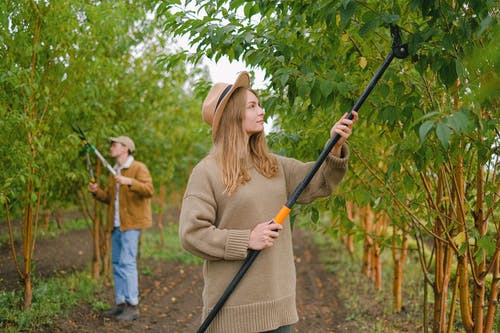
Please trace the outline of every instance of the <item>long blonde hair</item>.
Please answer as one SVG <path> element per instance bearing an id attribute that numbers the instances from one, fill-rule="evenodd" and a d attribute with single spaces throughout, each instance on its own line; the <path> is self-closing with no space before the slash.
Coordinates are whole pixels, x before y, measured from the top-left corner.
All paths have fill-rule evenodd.
<path id="1" fill-rule="evenodd" d="M 249 137 L 243 126 L 247 101 L 247 88 L 238 88 L 231 96 L 223 112 L 214 142 L 214 146 L 212 151 L 221 167 L 223 180 L 225 187 L 225 192 L 230 194 L 236 192 L 239 187 L 251 180 L 248 170 L 251 164 L 256 168 L 258 172 L 268 178 L 275 176 L 278 171 L 278 163 L 275 157 L 269 152 L 263 131 L 254 134 Z M 258 97 L 257 93 L 250 89 L 250 91 Z"/>

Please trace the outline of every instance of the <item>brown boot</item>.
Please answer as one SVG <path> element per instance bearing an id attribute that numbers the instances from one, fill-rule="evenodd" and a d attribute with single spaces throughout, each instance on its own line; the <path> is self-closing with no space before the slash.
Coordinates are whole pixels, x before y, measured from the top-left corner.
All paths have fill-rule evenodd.
<path id="1" fill-rule="evenodd" d="M 128 304 L 121 314 L 120 314 L 115 317 L 117 320 L 124 321 L 130 321 L 139 318 L 139 310 L 137 305 L 132 305 Z"/>
<path id="2" fill-rule="evenodd" d="M 109 310 L 103 312 L 103 317 L 106 318 L 113 318 L 123 313 L 124 311 L 127 307 L 127 303 L 120 303 L 122 304 L 118 304 L 113 308 Z"/>

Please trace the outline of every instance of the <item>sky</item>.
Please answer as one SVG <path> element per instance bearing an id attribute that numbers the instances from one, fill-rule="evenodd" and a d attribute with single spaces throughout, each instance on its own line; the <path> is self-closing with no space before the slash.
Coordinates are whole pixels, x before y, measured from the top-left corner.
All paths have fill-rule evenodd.
<path id="1" fill-rule="evenodd" d="M 222 57 L 217 63 L 206 58 L 205 62 L 208 66 L 212 82 L 215 83 L 220 82 L 233 83 L 237 76 L 239 72 L 244 70 L 248 71 L 253 70 L 255 74 L 255 76 L 251 78 L 253 87 L 259 89 L 265 88 L 266 86 L 264 75 L 264 71 L 257 69 L 253 69 L 248 66 L 243 62 L 237 61 L 230 62 L 227 57 Z"/>
<path id="2" fill-rule="evenodd" d="M 240 72 L 245 70 L 251 72 L 252 70 L 254 75 L 251 78 L 252 87 L 256 89 L 267 89 L 268 84 L 265 80 L 265 72 L 257 68 L 252 68 L 241 61 L 229 61 L 228 57 L 223 56 L 216 62 L 213 60 L 205 58 L 201 61 L 208 66 L 211 81 L 214 83 L 222 82 L 232 84 Z M 177 48 L 191 52 L 195 52 L 195 47 L 189 47 L 188 36 L 176 36 L 176 42 Z M 267 134 L 273 129 L 273 119 L 267 116 L 265 126 L 265 133 Z"/>
<path id="3" fill-rule="evenodd" d="M 234 61 L 230 62 L 226 56 L 220 58 L 218 62 L 205 58 L 203 62 L 208 65 L 212 82 L 215 83 L 220 82 L 233 83 L 240 71 L 247 70 L 247 71 L 254 70 L 255 76 L 251 78 L 253 87 L 257 89 L 264 89 L 267 85 L 264 79 L 264 72 L 255 68 L 251 68 L 244 63 L 239 61 Z M 176 36 L 176 44 L 182 49 L 191 52 L 195 52 L 195 47 L 189 47 L 188 36 Z M 192 3 L 187 4 L 183 3 L 183 6 L 190 10 L 196 10 L 196 5 Z M 203 14 L 197 11 L 198 15 L 202 15 Z"/>

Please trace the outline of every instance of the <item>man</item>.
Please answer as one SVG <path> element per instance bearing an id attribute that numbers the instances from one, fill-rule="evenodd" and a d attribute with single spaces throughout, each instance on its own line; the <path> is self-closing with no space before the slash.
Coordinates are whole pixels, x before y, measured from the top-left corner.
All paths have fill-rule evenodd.
<path id="1" fill-rule="evenodd" d="M 107 187 L 103 190 L 97 183 L 89 183 L 88 189 L 96 199 L 108 205 L 107 216 L 107 232 L 111 233 L 112 247 L 112 262 L 113 268 L 116 306 L 110 310 L 103 313 L 104 317 L 122 320 L 133 320 L 139 317 L 138 305 L 139 301 L 137 264 L 136 260 L 141 229 L 151 227 L 152 223 L 151 204 L 151 198 L 154 192 L 152 178 L 146 165 L 133 159 L 132 153 L 136 150 L 134 142 L 128 136 L 120 136 L 115 138 L 110 138 L 111 144 L 110 150 L 111 156 L 118 163 L 113 167 L 116 171 L 116 176 L 109 179 Z"/>

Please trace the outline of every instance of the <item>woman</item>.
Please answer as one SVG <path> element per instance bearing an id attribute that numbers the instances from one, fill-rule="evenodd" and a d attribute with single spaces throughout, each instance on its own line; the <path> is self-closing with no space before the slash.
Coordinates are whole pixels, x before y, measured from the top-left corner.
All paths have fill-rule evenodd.
<path id="1" fill-rule="evenodd" d="M 209 92 L 202 107 L 202 118 L 212 127 L 213 149 L 193 170 L 186 189 L 181 210 L 179 235 L 184 248 L 204 260 L 203 319 L 207 316 L 245 260 L 249 249 L 263 250 L 210 325 L 206 332 L 222 333 L 273 332 L 291 332 L 291 325 L 299 320 L 295 304 L 295 272 L 290 225 L 287 217 L 283 224 L 269 223 L 310 169 L 313 163 L 306 163 L 269 153 L 264 136 L 264 112 L 255 93 L 250 87 L 249 73 L 241 72 L 233 85 L 217 82 Z M 356 112 L 352 121 L 343 116 L 331 129 L 330 136 L 338 133 L 341 137 L 306 189 L 302 193 L 296 202 L 302 204 L 311 202 L 316 198 L 330 195 L 347 170 L 349 151 L 345 143 L 357 118 Z"/>

